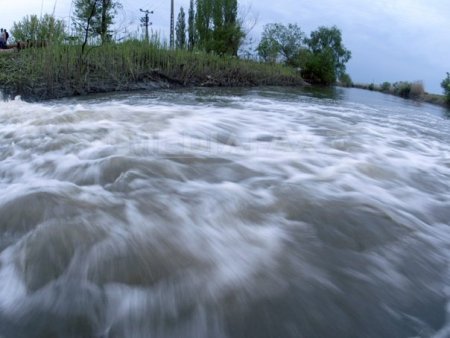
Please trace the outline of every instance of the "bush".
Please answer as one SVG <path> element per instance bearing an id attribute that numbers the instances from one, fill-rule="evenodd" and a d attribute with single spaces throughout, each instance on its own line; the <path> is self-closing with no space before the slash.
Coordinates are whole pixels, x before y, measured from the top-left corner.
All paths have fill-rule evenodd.
<path id="1" fill-rule="evenodd" d="M 447 77 L 441 82 L 441 86 L 444 90 L 444 95 L 445 93 L 447 103 L 450 104 L 450 73 L 447 72 Z"/>
<path id="2" fill-rule="evenodd" d="M 14 22 L 11 33 L 15 41 L 46 41 L 56 43 L 60 43 L 64 41 L 65 35 L 65 26 L 63 21 L 58 19 L 51 15 L 45 14 L 43 17 L 39 18 L 35 15 L 27 16 L 23 18 L 20 22 Z"/>
<path id="3" fill-rule="evenodd" d="M 300 62 L 301 74 L 304 79 L 309 82 L 314 84 L 329 85 L 335 83 L 336 79 L 336 71 L 334 63 L 333 57 L 329 51 L 318 53 L 313 53 L 308 50 L 303 50 L 300 57 Z"/>
<path id="4" fill-rule="evenodd" d="M 400 82 L 394 83 L 393 88 L 393 92 L 394 94 L 407 99 L 416 99 L 421 98 L 424 96 L 425 92 L 424 88 L 423 83 L 422 81 L 417 81 L 412 83 L 410 82 L 405 82 L 404 81 Z"/>
<path id="5" fill-rule="evenodd" d="M 389 82 L 383 82 L 381 85 L 381 91 L 384 92 L 389 92 L 391 89 L 391 83 Z"/>
<path id="6" fill-rule="evenodd" d="M 345 87 L 351 87 L 353 86 L 353 82 L 349 74 L 345 73 L 341 75 L 339 79 L 340 84 Z"/>
<path id="7" fill-rule="evenodd" d="M 394 83 L 393 87 L 394 93 L 395 94 L 404 98 L 408 98 L 410 97 L 411 87 L 411 83 L 401 81 L 403 82 L 398 82 Z"/>

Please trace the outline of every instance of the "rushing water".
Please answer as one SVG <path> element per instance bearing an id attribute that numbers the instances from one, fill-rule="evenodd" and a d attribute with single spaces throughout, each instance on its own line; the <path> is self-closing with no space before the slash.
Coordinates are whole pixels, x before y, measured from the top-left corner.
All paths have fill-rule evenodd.
<path id="1" fill-rule="evenodd" d="M 254 90 L 195 90 L 128 94 L 31 104 L 18 100 L 0 103 L 0 337 L 423 337 L 450 338 L 450 122 L 440 109 L 378 94 L 356 90 L 304 91 L 297 89 L 269 88 Z"/>

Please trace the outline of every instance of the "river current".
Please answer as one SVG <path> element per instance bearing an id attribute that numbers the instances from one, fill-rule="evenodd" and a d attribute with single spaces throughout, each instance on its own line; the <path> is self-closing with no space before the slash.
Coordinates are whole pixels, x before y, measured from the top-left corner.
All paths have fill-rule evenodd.
<path id="1" fill-rule="evenodd" d="M 0 103 L 0 337 L 327 337 L 450 337 L 450 122 L 442 109 L 356 89 L 307 90 L 288 88 L 266 88 L 258 89 L 200 89 L 123 94 L 27 104 L 19 99 Z"/>

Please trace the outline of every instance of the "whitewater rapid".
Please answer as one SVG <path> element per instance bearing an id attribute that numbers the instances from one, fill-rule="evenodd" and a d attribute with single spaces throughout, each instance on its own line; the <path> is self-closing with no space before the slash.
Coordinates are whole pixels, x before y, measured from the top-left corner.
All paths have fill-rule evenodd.
<path id="1" fill-rule="evenodd" d="M 356 90 L 338 89 L 332 92 L 307 92 L 296 89 L 271 88 L 254 90 L 221 90 L 205 89 L 126 94 L 27 104 L 18 99 L 0 104 L 0 337 L 437 337 L 450 337 L 450 122 L 441 110 L 427 105 L 419 105 L 388 96 Z"/>

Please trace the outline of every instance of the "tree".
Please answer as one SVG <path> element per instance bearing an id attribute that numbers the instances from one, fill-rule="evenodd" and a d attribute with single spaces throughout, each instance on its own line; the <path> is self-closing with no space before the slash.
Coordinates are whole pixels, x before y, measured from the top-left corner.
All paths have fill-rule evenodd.
<path id="1" fill-rule="evenodd" d="M 345 48 L 343 44 L 341 31 L 335 26 L 328 28 L 323 26 L 318 28 L 318 30 L 311 32 L 310 38 L 306 39 L 306 43 L 313 54 L 317 55 L 325 53 L 327 58 L 331 55 L 333 60 L 335 75 L 338 78 L 344 74 L 346 69 L 345 64 L 351 59 L 351 52 Z"/>
<path id="2" fill-rule="evenodd" d="M 183 7 L 181 7 L 178 15 L 176 27 L 176 47 L 180 49 L 184 49 L 186 45 L 186 24 L 185 13 Z"/>
<path id="3" fill-rule="evenodd" d="M 347 73 L 345 73 L 340 76 L 339 81 L 340 84 L 345 87 L 351 87 L 353 86 L 353 82 L 350 75 Z"/>
<path id="4" fill-rule="evenodd" d="M 288 26 L 278 23 L 269 24 L 264 27 L 262 38 L 257 48 L 258 55 L 266 62 L 274 63 L 281 60 L 287 64 L 293 65 L 299 53 L 304 46 L 304 42 L 305 36 L 300 27 L 295 24 L 288 24 Z"/>
<path id="5" fill-rule="evenodd" d="M 48 41 L 54 43 L 59 43 L 63 42 L 65 35 L 65 26 L 63 21 L 56 19 L 53 15 L 45 14 L 42 18 L 38 18 L 38 16 L 34 15 L 24 17 L 20 22 L 14 22 L 11 32 L 12 35 L 16 41 Z"/>
<path id="6" fill-rule="evenodd" d="M 195 32 L 195 17 L 194 4 L 194 0 L 190 0 L 190 4 L 188 16 L 188 48 L 189 50 L 193 50 L 195 46 L 195 39 L 196 41 Z"/>
<path id="7" fill-rule="evenodd" d="M 392 86 L 390 82 L 389 82 L 386 81 L 381 84 L 380 88 L 382 92 L 390 92 Z"/>
<path id="8" fill-rule="evenodd" d="M 448 71 L 447 73 L 447 77 L 441 82 L 441 86 L 444 90 L 444 93 L 446 97 L 447 103 L 450 104 L 450 74 Z"/>
<path id="9" fill-rule="evenodd" d="M 198 47 L 208 52 L 213 52 L 222 55 L 227 54 L 237 56 L 238 50 L 245 36 L 240 20 L 238 18 L 238 7 L 237 0 L 197 0 L 197 4 L 195 22 L 197 42 Z"/>
<path id="10" fill-rule="evenodd" d="M 75 8 L 75 14 L 74 25 L 77 30 L 83 33 L 85 43 L 88 37 L 100 37 L 102 44 L 110 40 L 110 33 L 109 29 L 114 22 L 114 18 L 117 13 L 117 11 L 121 6 L 120 2 L 112 0 L 75 0 L 74 4 Z"/>
<path id="11" fill-rule="evenodd" d="M 336 81 L 336 75 L 333 57 L 331 51 L 327 50 L 320 53 L 314 53 L 310 50 L 304 49 L 300 51 L 296 60 L 297 65 L 301 68 L 301 74 L 304 79 L 310 82 L 325 85 L 330 85 Z"/>
<path id="12" fill-rule="evenodd" d="M 211 16 L 212 8 L 210 0 L 196 0 L 196 9 L 195 24 L 198 40 L 198 45 L 201 49 L 205 49 L 208 53 L 212 50 L 210 49 L 211 33 Z"/>

